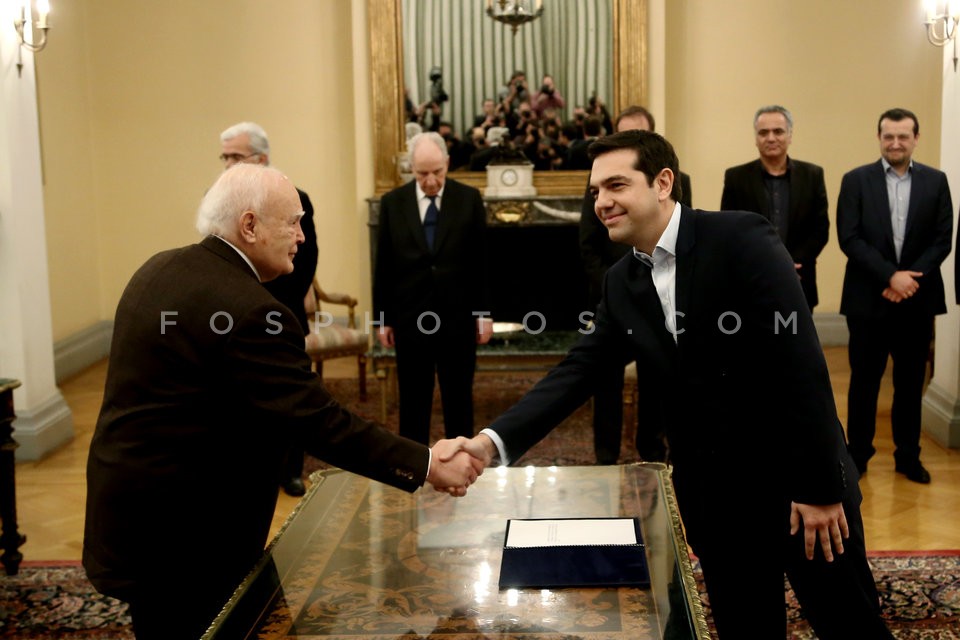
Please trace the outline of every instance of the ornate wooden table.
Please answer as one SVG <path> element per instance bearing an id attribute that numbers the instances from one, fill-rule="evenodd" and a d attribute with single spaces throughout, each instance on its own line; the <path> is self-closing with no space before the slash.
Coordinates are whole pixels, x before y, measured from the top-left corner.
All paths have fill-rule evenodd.
<path id="1" fill-rule="evenodd" d="M 2 535 L 0 535 L 0 546 L 4 550 L 0 559 L 7 575 L 14 575 L 18 573 L 20 563 L 23 557 L 18 548 L 27 540 L 18 530 L 17 520 L 15 478 L 15 464 L 14 453 L 18 445 L 12 437 L 12 423 L 15 417 L 13 401 L 13 390 L 21 385 L 20 381 L 0 378 L 0 520 L 2 520 Z"/>
<path id="2" fill-rule="evenodd" d="M 668 470 L 661 465 L 634 464 L 625 466 L 496 468 L 488 470 L 460 500 L 425 488 L 412 495 L 340 470 L 315 472 L 313 486 L 207 632 L 205 639 L 244 638 L 328 638 L 366 640 L 434 638 L 566 639 L 641 640 L 649 638 L 694 639 L 709 638 L 677 512 Z M 587 589 L 497 589 L 507 518 L 637 516 L 640 520 L 651 578 L 651 588 Z"/>

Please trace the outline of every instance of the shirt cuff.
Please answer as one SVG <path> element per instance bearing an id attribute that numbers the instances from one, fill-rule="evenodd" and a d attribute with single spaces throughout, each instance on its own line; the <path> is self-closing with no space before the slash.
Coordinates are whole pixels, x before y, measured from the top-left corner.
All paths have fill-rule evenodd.
<path id="1" fill-rule="evenodd" d="M 428 462 L 427 473 L 423 481 L 422 485 L 427 484 L 427 479 L 429 476 L 432 464 L 432 448 L 428 447 Z"/>
<path id="2" fill-rule="evenodd" d="M 501 438 L 496 432 L 489 428 L 485 428 L 480 431 L 480 433 L 488 436 L 496 446 L 498 453 L 497 457 L 493 461 L 505 466 L 509 464 L 509 460 L 506 454 L 505 446 Z"/>

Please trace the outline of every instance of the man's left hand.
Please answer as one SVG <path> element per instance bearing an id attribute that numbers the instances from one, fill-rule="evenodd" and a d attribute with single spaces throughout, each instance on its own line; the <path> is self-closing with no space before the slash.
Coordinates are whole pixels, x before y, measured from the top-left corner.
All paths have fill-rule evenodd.
<path id="1" fill-rule="evenodd" d="M 811 505 L 792 502 L 790 518 L 790 534 L 794 535 L 799 529 L 801 520 L 804 528 L 805 551 L 807 559 L 812 560 L 818 538 L 827 562 L 833 562 L 833 549 L 838 554 L 843 554 L 843 539 L 849 537 L 849 530 L 842 504 L 838 503 L 830 505 Z"/>

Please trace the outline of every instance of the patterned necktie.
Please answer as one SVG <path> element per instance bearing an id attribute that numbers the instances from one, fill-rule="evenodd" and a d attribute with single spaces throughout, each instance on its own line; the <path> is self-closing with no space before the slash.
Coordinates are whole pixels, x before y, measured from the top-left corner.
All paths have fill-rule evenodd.
<path id="1" fill-rule="evenodd" d="M 428 248 L 433 251 L 439 212 L 435 201 L 437 196 L 427 196 L 430 201 L 427 207 L 423 223 Z"/>

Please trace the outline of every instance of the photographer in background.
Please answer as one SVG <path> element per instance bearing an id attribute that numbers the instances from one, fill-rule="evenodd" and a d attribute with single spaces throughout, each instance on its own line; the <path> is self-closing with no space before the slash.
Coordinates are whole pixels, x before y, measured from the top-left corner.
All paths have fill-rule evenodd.
<path id="1" fill-rule="evenodd" d="M 430 69 L 428 77 L 431 82 L 430 91 L 430 99 L 420 105 L 418 112 L 419 122 L 425 131 L 438 131 L 442 118 L 442 105 L 449 100 L 448 94 L 444 91 L 442 79 L 442 68 L 435 66 Z M 430 119 L 429 124 L 427 120 L 428 115 Z"/>
<path id="2" fill-rule="evenodd" d="M 552 75 L 544 74 L 540 89 L 533 96 L 531 100 L 531 106 L 538 118 L 543 119 L 545 110 L 549 109 L 553 109 L 558 112 L 565 107 L 565 101 L 558 89 L 556 87 Z"/>
<path id="3" fill-rule="evenodd" d="M 504 112 L 508 115 L 515 113 L 523 102 L 529 102 L 530 98 L 524 70 L 517 70 L 512 74 L 510 79 L 506 84 L 506 89 L 500 92 L 498 97 Z"/>

